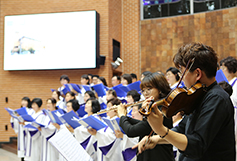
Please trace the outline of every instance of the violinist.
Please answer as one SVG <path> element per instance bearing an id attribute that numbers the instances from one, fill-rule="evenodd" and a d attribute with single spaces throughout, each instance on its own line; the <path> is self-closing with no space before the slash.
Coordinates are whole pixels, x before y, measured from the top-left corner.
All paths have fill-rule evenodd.
<path id="1" fill-rule="evenodd" d="M 127 111 L 124 106 L 125 105 L 119 105 L 117 111 L 118 115 L 120 118 L 120 125 L 123 130 L 127 135 L 129 137 L 139 137 L 139 141 L 145 136 L 150 134 L 152 130 L 146 119 L 140 120 L 135 119 L 128 116 L 126 116 Z M 155 101 L 165 97 L 170 91 L 171 90 L 168 83 L 166 79 L 163 75 L 156 73 L 152 73 L 154 74 L 149 74 L 142 79 L 140 87 L 145 98 L 149 98 L 149 97 L 153 96 Z M 174 157 L 173 152 L 172 145 L 157 145 L 154 149 L 148 150 L 142 153 L 137 156 L 137 161 L 152 161 L 156 160 L 165 161 L 174 161 Z M 162 123 L 165 127 L 170 128 L 172 128 L 172 119 L 169 119 L 165 118 Z"/>
<path id="2" fill-rule="evenodd" d="M 183 80 L 185 85 L 188 89 L 197 82 L 199 82 L 207 87 L 205 89 L 206 93 L 200 100 L 197 107 L 191 114 L 186 116 L 179 124 L 179 125 L 170 130 L 163 125 L 163 116 L 160 110 L 157 109 L 153 103 L 153 111 L 148 117 L 148 121 L 152 128 L 156 133 L 157 135 L 150 137 L 148 143 L 144 147 L 147 137 L 144 137 L 141 142 L 137 144 L 138 148 L 140 152 L 146 149 L 152 149 L 156 144 L 165 143 L 169 143 L 178 148 L 180 152 L 179 161 L 221 161 L 226 160 L 231 161 L 235 161 L 235 147 L 234 124 L 234 108 L 228 95 L 216 82 L 215 78 L 217 67 L 217 55 L 212 48 L 201 43 L 193 43 L 182 46 L 173 58 L 175 66 L 180 68 L 183 73 L 187 63 L 191 59 L 196 58 L 193 64 L 187 68 L 188 70 L 184 76 Z M 151 99 L 150 97 L 141 105 L 144 107 L 148 105 Z"/>

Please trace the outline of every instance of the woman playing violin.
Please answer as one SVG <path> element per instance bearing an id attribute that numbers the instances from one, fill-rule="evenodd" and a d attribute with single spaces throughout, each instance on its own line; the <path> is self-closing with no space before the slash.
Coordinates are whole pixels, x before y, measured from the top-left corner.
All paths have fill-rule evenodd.
<path id="1" fill-rule="evenodd" d="M 196 109 L 182 120 L 179 125 L 170 130 L 163 125 L 163 115 L 157 108 L 153 108 L 154 110 L 148 117 L 148 121 L 152 128 L 157 134 L 149 139 L 150 143 L 143 146 L 146 141 L 146 137 L 137 145 L 140 152 L 146 149 L 153 148 L 156 144 L 165 143 L 170 143 L 179 149 L 180 152 L 179 161 L 221 161 L 226 160 L 231 161 L 235 161 L 235 147 L 234 124 L 234 108 L 227 93 L 217 84 L 215 78 L 217 67 L 217 55 L 212 48 L 201 43 L 194 43 L 182 46 L 174 57 L 174 63 L 176 67 L 180 67 L 182 72 L 184 71 L 186 65 L 189 60 L 195 58 L 195 62 L 184 76 L 183 80 L 186 87 L 189 88 L 197 82 L 199 82 L 206 86 L 206 94 L 204 95 Z M 143 104 L 143 106 L 147 106 L 152 98 L 148 98 Z M 157 106 L 154 103 L 153 106 Z"/>
<path id="2" fill-rule="evenodd" d="M 145 98 L 149 98 L 149 97 L 153 96 L 155 101 L 165 97 L 170 91 L 171 90 L 168 83 L 166 79 L 163 75 L 157 73 L 153 73 L 144 77 L 142 81 L 140 86 L 143 94 Z M 138 137 L 139 135 L 139 140 L 141 140 L 145 135 L 149 135 L 150 134 L 152 130 L 146 119 L 143 119 L 142 121 L 134 119 L 130 117 L 126 116 L 126 112 L 127 112 L 124 106 L 121 104 L 118 108 L 118 115 L 120 118 L 120 125 L 128 137 Z M 137 158 L 138 161 L 152 161 L 156 160 L 165 161 L 174 161 L 173 151 L 172 149 L 172 145 L 157 145 L 154 149 L 148 150 L 138 155 Z M 165 118 L 162 123 L 165 127 L 169 128 L 172 128 L 172 119 L 169 119 Z"/>

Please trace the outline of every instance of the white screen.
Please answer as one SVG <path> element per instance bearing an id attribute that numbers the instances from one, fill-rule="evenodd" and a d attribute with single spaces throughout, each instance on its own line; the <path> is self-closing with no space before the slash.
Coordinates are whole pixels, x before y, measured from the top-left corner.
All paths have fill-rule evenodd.
<path id="1" fill-rule="evenodd" d="M 54 69 L 69 69 L 92 68 L 96 68 L 96 11 L 82 11 L 80 12 L 50 13 L 48 14 L 19 15 L 13 16 L 5 16 L 5 25 L 4 48 L 4 70 L 31 70 Z"/>

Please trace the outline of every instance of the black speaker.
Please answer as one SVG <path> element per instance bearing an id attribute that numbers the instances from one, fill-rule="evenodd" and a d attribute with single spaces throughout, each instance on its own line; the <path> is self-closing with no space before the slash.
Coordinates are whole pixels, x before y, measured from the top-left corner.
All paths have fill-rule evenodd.
<path id="1" fill-rule="evenodd" d="M 104 65 L 105 63 L 106 56 L 100 55 L 99 61 L 99 65 Z"/>
<path id="2" fill-rule="evenodd" d="M 120 42 L 117 41 L 113 39 L 113 61 L 116 61 L 117 57 L 120 57 Z"/>

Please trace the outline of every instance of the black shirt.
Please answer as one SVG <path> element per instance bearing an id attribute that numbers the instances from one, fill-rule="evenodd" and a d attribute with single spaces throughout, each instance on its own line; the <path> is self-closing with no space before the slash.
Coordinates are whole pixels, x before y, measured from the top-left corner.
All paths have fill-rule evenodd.
<path id="1" fill-rule="evenodd" d="M 142 121 L 131 118 L 126 116 L 122 116 L 120 119 L 120 125 L 128 137 L 138 137 L 139 135 L 139 142 L 144 136 L 149 135 L 152 130 L 152 129 L 147 121 L 145 120 Z M 165 144 L 163 145 L 158 145 L 153 149 L 146 150 L 137 156 L 137 161 L 174 161 L 174 159 L 172 145 Z M 170 119 L 164 118 L 164 122 L 163 123 L 166 127 L 171 128 L 172 128 L 172 119 Z"/>
<path id="2" fill-rule="evenodd" d="M 188 140 L 188 144 L 186 150 L 180 153 L 179 161 L 235 161 L 235 144 L 234 121 L 234 109 L 229 96 L 216 82 L 208 87 L 207 92 L 201 102 L 199 108 L 195 109 L 193 113 L 188 116 L 177 126 L 172 129 L 172 130 L 180 133 L 185 134 Z"/>

